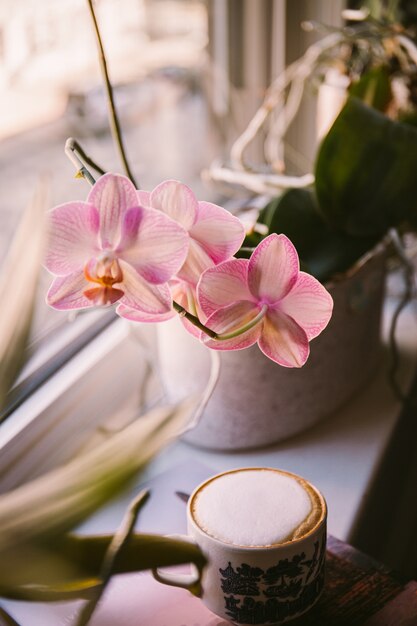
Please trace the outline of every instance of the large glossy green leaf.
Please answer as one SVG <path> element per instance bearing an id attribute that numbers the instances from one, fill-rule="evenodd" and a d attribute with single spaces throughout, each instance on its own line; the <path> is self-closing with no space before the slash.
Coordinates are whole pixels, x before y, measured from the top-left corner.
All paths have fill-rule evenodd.
<path id="1" fill-rule="evenodd" d="M 68 535 L 44 545 L 22 547 L 4 554 L 8 561 L 15 563 L 12 571 L 0 571 L 0 595 L 8 598 L 44 601 L 69 600 L 73 598 L 90 598 L 100 584 L 99 573 L 104 557 L 112 539 L 112 535 L 83 536 Z M 201 572 L 206 563 L 206 559 L 197 545 L 181 539 L 141 533 L 133 534 L 119 553 L 113 570 L 114 574 L 148 570 L 154 568 L 193 563 Z M 27 567 L 18 567 L 26 561 Z"/>
<path id="2" fill-rule="evenodd" d="M 269 203 L 260 216 L 264 223 L 268 226 L 269 232 L 283 233 L 289 237 L 294 244 L 299 255 L 302 269 L 310 273 L 322 282 L 329 280 L 335 273 L 343 273 L 376 243 L 376 238 L 360 238 L 336 231 L 325 223 L 319 212 L 314 191 L 310 189 L 291 189 Z"/>
<path id="3" fill-rule="evenodd" d="M 385 112 L 392 99 L 392 92 L 388 68 L 385 66 L 378 66 L 371 69 L 364 73 L 357 82 L 352 83 L 349 89 L 349 94 L 354 97 L 358 98 L 368 105 L 380 111 Z"/>
<path id="4" fill-rule="evenodd" d="M 324 216 L 335 229 L 357 236 L 383 236 L 389 229 L 414 216 L 417 210 L 417 129 L 410 125 L 394 121 L 355 98 L 350 97 L 320 147 L 316 164 L 316 191 L 320 208 Z"/>

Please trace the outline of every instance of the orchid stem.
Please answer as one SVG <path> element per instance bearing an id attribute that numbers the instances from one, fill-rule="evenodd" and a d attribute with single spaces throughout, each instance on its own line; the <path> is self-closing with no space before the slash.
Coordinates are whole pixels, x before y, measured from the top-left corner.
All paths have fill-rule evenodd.
<path id="1" fill-rule="evenodd" d="M 266 314 L 268 309 L 268 305 L 263 305 L 256 317 L 246 324 L 239 328 L 229 333 L 225 333 L 219 334 L 202 324 L 197 316 L 193 315 L 187 311 L 180 305 L 174 301 L 173 303 L 173 307 L 181 317 L 183 317 L 189 321 L 207 335 L 211 338 L 217 341 L 225 341 L 239 336 L 251 329 L 263 319 Z"/>
<path id="2" fill-rule="evenodd" d="M 181 305 L 174 301 L 173 303 L 173 307 L 177 312 L 180 316 L 186 319 L 203 332 L 207 335 L 213 339 L 217 339 L 218 337 L 216 332 L 203 325 L 200 321 L 198 317 L 190 313 L 185 309 Z"/>
<path id="3" fill-rule="evenodd" d="M 90 172 L 81 160 L 77 155 L 78 152 L 84 160 L 91 165 L 92 161 L 87 157 L 85 153 L 80 147 L 78 143 L 72 138 L 68 138 L 65 145 L 65 153 L 77 170 L 76 177 L 81 177 L 85 179 L 90 185 L 94 185 L 96 181 Z M 99 170 L 95 166 L 95 169 Z"/>
<path id="4" fill-rule="evenodd" d="M 93 5 L 93 0 L 87 0 L 96 40 L 99 56 L 100 67 L 104 82 L 106 91 L 109 119 L 110 127 L 114 142 L 118 150 L 121 161 L 126 175 L 131 181 L 137 189 L 139 188 L 131 171 L 128 162 L 122 136 L 120 124 L 115 104 L 113 89 L 109 76 L 104 48 Z"/>
<path id="5" fill-rule="evenodd" d="M 225 333 L 219 334 L 215 337 L 216 340 L 221 341 L 232 339 L 239 336 L 244 333 L 253 328 L 260 321 L 264 318 L 268 309 L 268 305 L 263 305 L 258 315 L 249 322 L 243 326 L 229 333 Z"/>

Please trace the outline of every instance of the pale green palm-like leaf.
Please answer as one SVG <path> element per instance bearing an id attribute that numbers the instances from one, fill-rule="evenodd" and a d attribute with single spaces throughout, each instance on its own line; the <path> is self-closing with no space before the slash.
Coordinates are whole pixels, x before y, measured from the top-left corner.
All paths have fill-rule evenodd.
<path id="1" fill-rule="evenodd" d="M 46 201 L 45 184 L 40 184 L 31 203 L 27 207 L 19 224 L 18 229 L 0 273 L 0 299 L 1 303 L 0 328 L 0 409 L 4 406 L 6 396 L 18 374 L 27 357 L 27 344 L 29 337 L 43 252 L 45 234 L 44 223 Z"/>
<path id="2" fill-rule="evenodd" d="M 47 540 L 65 533 L 83 520 L 123 487 L 142 469 L 155 454 L 185 427 L 196 407 L 196 400 L 188 400 L 176 406 L 158 408 L 139 418 L 121 432 L 114 435 L 111 439 L 67 464 L 13 490 L 0 496 L 0 559 L 1 553 L 25 544 Z"/>
<path id="3" fill-rule="evenodd" d="M 67 600 L 77 598 L 94 599 L 103 584 L 100 575 L 102 566 L 112 540 L 112 535 L 78 537 L 67 532 L 126 485 L 160 449 L 185 428 L 200 401 L 198 397 L 172 407 L 158 408 L 143 416 L 108 441 L 89 451 L 67 464 L 0 497 L 0 558 L 3 563 L 13 563 L 13 569 L 0 568 L 0 595 L 12 599 L 39 601 Z M 198 547 L 187 542 L 153 535 L 136 534 L 129 537 L 126 544 L 122 546 L 112 568 L 112 573 L 139 571 L 150 568 L 191 562 L 197 566 L 200 576 L 206 561 Z M 200 588 L 197 580 L 196 594 Z"/>

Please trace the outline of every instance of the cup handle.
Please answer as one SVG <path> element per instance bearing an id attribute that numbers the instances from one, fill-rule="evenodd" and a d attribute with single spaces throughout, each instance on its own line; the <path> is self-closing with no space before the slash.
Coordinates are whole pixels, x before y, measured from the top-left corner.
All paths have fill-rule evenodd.
<path id="1" fill-rule="evenodd" d="M 177 574 L 166 572 L 164 572 L 158 568 L 151 569 L 152 576 L 160 583 L 167 585 L 185 589 L 196 595 L 201 595 L 200 573 L 197 567 L 192 562 L 191 565 L 192 573 L 186 574 Z M 177 535 L 168 535 L 168 537 L 180 539 L 196 545 L 194 540 L 187 535 L 175 534 Z"/>

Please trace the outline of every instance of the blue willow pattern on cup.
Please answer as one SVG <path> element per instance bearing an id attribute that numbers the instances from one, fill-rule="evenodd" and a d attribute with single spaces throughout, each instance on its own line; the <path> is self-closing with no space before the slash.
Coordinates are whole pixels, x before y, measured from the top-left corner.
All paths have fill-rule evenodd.
<path id="1" fill-rule="evenodd" d="M 311 558 L 307 558 L 304 552 L 295 555 L 290 559 L 282 559 L 275 565 L 265 570 L 244 563 L 234 568 L 231 562 L 224 569 L 218 568 L 221 575 L 221 588 L 224 593 L 226 615 L 233 621 L 242 624 L 274 624 L 278 622 L 295 616 L 303 612 L 313 604 L 323 590 L 326 542 L 324 535 L 320 541 L 314 542 L 314 551 Z"/>

